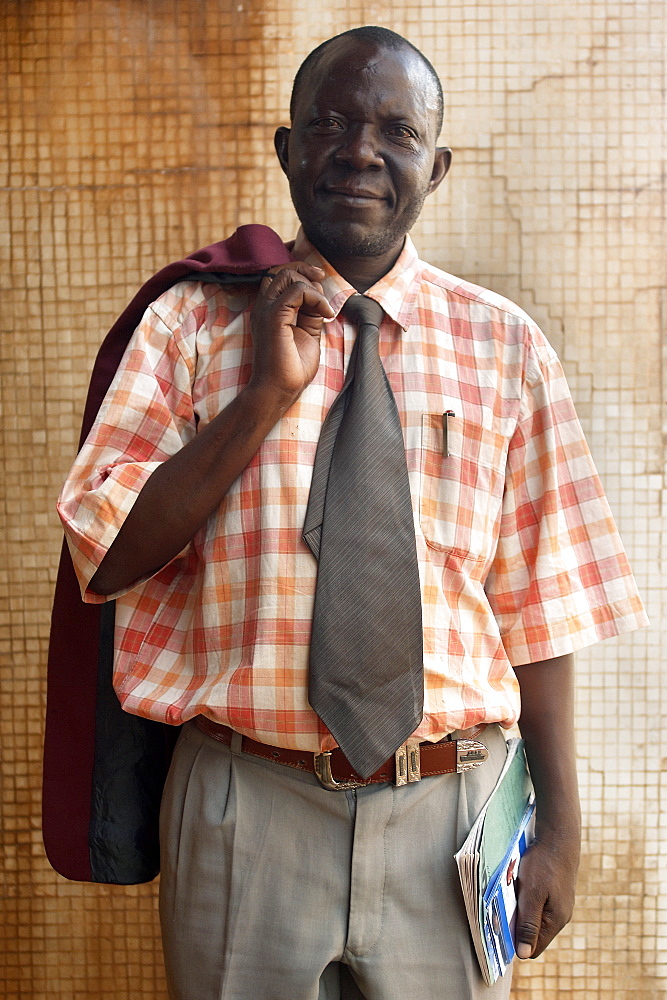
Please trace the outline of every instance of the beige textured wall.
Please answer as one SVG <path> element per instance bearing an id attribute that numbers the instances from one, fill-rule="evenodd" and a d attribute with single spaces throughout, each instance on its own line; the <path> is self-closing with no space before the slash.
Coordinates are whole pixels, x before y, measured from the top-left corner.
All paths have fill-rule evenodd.
<path id="1" fill-rule="evenodd" d="M 456 150 L 451 175 L 430 203 L 414 234 L 419 248 L 433 263 L 511 296 L 537 318 L 563 357 L 577 404 L 654 624 L 652 629 L 601 645 L 579 656 L 579 757 L 585 821 L 584 851 L 576 918 L 544 957 L 517 970 L 514 999 L 659 1000 L 667 983 L 667 903 L 660 893 L 667 869 L 666 738 L 659 727 L 665 687 L 660 626 L 665 529 L 663 376 L 661 235 L 665 219 L 663 148 L 665 1 L 516 0 L 422 3 L 212 0 L 5 0 L 0 7 L 2 79 L 0 158 L 2 472 L 0 606 L 4 796 L 4 875 L 0 987 L 3 997 L 126 1000 L 165 998 L 155 915 L 155 885 L 124 889 L 68 884 L 44 860 L 39 830 L 39 784 L 47 627 L 60 536 L 53 503 L 73 453 L 89 370 L 101 337 L 139 282 L 158 266 L 249 221 L 264 221 L 289 237 L 295 228 L 285 185 L 270 152 L 273 128 L 286 119 L 290 80 L 303 55 L 324 38 L 359 23 L 381 23 L 408 35 L 434 61 L 449 94 L 443 139 Z"/>

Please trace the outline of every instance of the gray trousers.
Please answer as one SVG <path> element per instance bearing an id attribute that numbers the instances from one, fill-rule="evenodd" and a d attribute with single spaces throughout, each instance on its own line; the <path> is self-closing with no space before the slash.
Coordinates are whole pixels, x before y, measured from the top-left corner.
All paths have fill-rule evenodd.
<path id="1" fill-rule="evenodd" d="M 218 743 L 189 723 L 183 727 L 167 782 L 161 813 L 162 873 L 160 883 L 160 912 L 167 973 L 171 1000 L 499 1000 L 509 995 L 510 974 L 490 988 L 484 987 L 470 939 L 454 855 L 494 785 L 505 756 L 505 741 L 498 726 L 488 727 L 481 738 L 489 750 L 489 760 L 466 774 L 429 777 L 403 787 L 383 783 L 348 792 L 323 790 L 314 776 L 248 755 Z"/>

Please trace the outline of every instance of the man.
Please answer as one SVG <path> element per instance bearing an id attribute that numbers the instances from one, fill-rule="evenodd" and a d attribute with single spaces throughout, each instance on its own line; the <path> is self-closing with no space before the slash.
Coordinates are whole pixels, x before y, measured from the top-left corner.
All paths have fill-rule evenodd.
<path id="1" fill-rule="evenodd" d="M 498 777 L 505 751 L 501 730 L 520 718 L 537 798 L 537 838 L 521 863 L 517 936 L 519 957 L 537 957 L 571 917 L 579 848 L 579 816 L 574 757 L 572 653 L 577 647 L 644 624 L 643 612 L 555 357 L 534 324 L 512 303 L 419 262 L 407 233 L 449 168 L 451 150 L 436 146 L 442 119 L 442 93 L 434 69 L 408 42 L 386 29 L 362 28 L 339 35 L 312 52 L 295 78 L 290 128 L 278 128 L 274 144 L 302 226 L 292 251 L 294 261 L 266 276 L 255 294 L 184 281 L 156 300 L 138 328 L 97 420 L 66 484 L 59 505 L 86 600 L 117 597 L 115 688 L 126 711 L 184 726 L 168 779 L 162 814 L 161 918 L 171 996 L 180 1000 L 308 1000 L 345 996 L 379 1000 L 508 996 L 509 976 L 487 989 L 476 967 L 452 857 Z M 341 311 L 359 291 L 383 306 L 379 349 L 404 435 L 421 599 L 424 700 L 411 735 L 421 743 L 422 772 L 432 744 L 479 733 L 490 754 L 485 764 L 462 774 L 442 773 L 399 785 L 390 780 L 322 788 L 322 757 L 336 745 L 328 724 L 312 709 L 319 566 L 303 536 L 321 428 L 370 334 L 362 325 L 354 355 L 356 330 Z M 384 554 L 359 600 L 370 631 L 384 583 Z M 362 677 L 369 670 L 380 688 L 392 667 L 363 656 L 349 687 L 369 698 Z M 352 461 L 341 491 L 356 496 L 368 477 Z M 392 611 L 408 581 L 394 576 L 384 602 Z M 361 719 L 365 742 L 385 719 Z M 324 575 L 326 524 L 322 529 L 319 576 Z M 371 557 L 359 550 L 359 573 Z M 344 646 L 346 622 L 335 625 Z"/>

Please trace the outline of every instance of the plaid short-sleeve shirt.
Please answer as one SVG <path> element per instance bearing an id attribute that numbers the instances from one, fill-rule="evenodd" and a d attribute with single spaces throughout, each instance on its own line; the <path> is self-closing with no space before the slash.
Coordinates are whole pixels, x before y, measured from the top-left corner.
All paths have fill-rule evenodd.
<path id="1" fill-rule="evenodd" d="M 424 716 L 415 736 L 436 741 L 452 731 L 491 721 L 511 726 L 519 712 L 518 683 L 511 667 L 563 654 L 647 623 L 639 597 L 556 356 L 537 327 L 519 308 L 497 295 L 422 263 L 409 239 L 395 267 L 367 292 L 386 311 L 380 338 L 380 353 L 396 398 L 404 432 L 422 589 L 425 684 Z M 116 597 L 115 689 L 126 711 L 177 725 L 201 713 L 265 743 L 315 751 L 336 745 L 307 700 L 309 641 L 318 564 L 301 537 L 319 432 L 326 414 L 341 387 L 356 332 L 337 314 L 353 290 L 299 233 L 293 253 L 326 269 L 324 289 L 337 317 L 324 327 L 318 374 L 271 432 L 204 527 L 168 566 Z M 58 505 L 86 602 L 105 600 L 86 588 L 148 477 L 229 403 L 249 379 L 251 366 L 250 313 L 254 292 L 228 291 L 213 283 L 186 281 L 176 285 L 150 306 L 133 337 L 95 423 L 65 483 Z M 449 411 L 445 449 L 442 415 Z"/>

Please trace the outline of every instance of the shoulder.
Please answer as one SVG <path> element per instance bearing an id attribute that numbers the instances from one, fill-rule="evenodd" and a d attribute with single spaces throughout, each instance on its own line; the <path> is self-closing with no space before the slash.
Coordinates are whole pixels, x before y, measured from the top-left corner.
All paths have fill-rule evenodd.
<path id="1" fill-rule="evenodd" d="M 252 288 L 232 285 L 223 285 L 213 278 L 209 280 L 195 279 L 187 279 L 177 282 L 151 303 L 149 309 L 174 333 L 194 318 L 198 326 L 213 323 L 226 325 L 237 315 L 249 307 L 255 294 Z"/>
<path id="2" fill-rule="evenodd" d="M 176 282 L 148 305 L 134 330 L 124 356 L 126 366 L 141 365 L 143 358 L 148 358 L 155 369 L 163 365 L 170 371 L 184 363 L 193 378 L 199 356 L 210 351 L 213 345 L 226 342 L 233 330 L 243 338 L 247 329 L 245 316 L 256 292 L 252 287 L 221 286 L 218 282 L 188 278 Z"/>
<path id="3" fill-rule="evenodd" d="M 444 312 L 450 320 L 466 323 L 475 334 L 488 336 L 505 341 L 521 343 L 539 365 L 548 364 L 557 359 L 556 353 L 535 321 L 517 304 L 499 293 L 444 271 L 428 263 L 422 262 L 421 291 L 428 301 L 429 308 L 436 312 Z"/>
<path id="4" fill-rule="evenodd" d="M 435 296 L 440 296 L 452 302 L 460 301 L 461 305 L 469 308 L 477 306 L 480 313 L 496 314 L 505 321 L 517 324 L 532 324 L 533 322 L 527 313 L 520 307 L 509 299 L 491 290 L 437 268 L 430 264 L 422 262 L 421 281 Z"/>

